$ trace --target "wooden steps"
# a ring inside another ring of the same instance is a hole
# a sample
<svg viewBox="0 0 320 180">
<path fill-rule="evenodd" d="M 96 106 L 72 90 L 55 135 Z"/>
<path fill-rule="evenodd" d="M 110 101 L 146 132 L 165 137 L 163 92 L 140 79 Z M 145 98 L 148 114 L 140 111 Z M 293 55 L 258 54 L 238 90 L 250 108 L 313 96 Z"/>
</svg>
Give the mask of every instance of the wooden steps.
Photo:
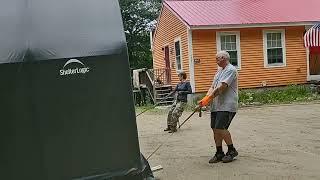
<svg viewBox="0 0 320 180">
<path fill-rule="evenodd" d="M 158 103 L 160 105 L 169 105 L 173 104 L 174 100 L 174 95 L 169 96 L 173 89 L 174 88 L 170 85 L 164 85 L 166 86 L 161 86 L 155 87 L 155 99 L 156 103 Z"/>
</svg>

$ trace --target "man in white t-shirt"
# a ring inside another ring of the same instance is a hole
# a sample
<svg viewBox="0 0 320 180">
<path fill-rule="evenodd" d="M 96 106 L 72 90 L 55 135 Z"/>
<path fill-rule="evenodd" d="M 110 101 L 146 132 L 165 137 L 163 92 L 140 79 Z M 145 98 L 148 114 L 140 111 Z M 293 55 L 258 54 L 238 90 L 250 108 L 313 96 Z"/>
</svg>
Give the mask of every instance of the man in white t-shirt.
<svg viewBox="0 0 320 180">
<path fill-rule="evenodd" d="M 217 52 L 216 61 L 219 67 L 214 78 L 212 85 L 208 91 L 206 96 L 200 101 L 199 105 L 200 107 L 208 105 L 212 100 L 211 107 L 211 127 L 213 131 L 217 152 L 209 161 L 209 163 L 216 163 L 222 161 L 226 163 L 234 160 L 238 153 L 234 147 L 233 144 L 230 132 L 228 130 L 232 120 L 237 112 L 238 106 L 238 76 L 237 69 L 233 65 L 229 63 L 230 57 L 229 53 L 225 51 Z M 222 148 L 222 141 L 224 140 L 228 146 L 228 151 L 225 155 Z"/>
</svg>

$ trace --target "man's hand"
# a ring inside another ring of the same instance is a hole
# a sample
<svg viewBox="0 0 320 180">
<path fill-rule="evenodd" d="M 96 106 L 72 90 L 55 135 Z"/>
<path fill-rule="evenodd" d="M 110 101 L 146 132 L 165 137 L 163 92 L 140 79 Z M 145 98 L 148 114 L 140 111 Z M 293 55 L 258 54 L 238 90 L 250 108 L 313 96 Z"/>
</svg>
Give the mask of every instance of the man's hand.
<svg viewBox="0 0 320 180">
<path fill-rule="evenodd" d="M 199 103 L 199 107 L 207 106 L 210 102 L 212 98 L 210 97 L 212 96 L 208 96 L 208 95 L 204 97 Z"/>
</svg>

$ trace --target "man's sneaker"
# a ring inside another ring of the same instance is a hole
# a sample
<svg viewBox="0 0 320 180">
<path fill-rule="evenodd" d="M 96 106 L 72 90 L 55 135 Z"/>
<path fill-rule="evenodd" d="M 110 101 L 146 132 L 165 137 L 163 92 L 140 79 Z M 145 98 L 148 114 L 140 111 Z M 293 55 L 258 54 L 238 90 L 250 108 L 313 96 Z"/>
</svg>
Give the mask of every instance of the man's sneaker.
<svg viewBox="0 0 320 180">
<path fill-rule="evenodd" d="M 238 151 L 237 153 L 236 149 L 229 151 L 225 154 L 227 155 L 223 157 L 222 160 L 224 163 L 228 163 L 233 161 L 236 156 L 238 156 Z"/>
<path fill-rule="evenodd" d="M 170 131 L 170 127 L 166 127 L 168 128 L 164 129 L 164 131 Z"/>
<path fill-rule="evenodd" d="M 223 153 L 219 153 L 217 152 L 209 161 L 209 163 L 217 163 L 221 161 L 222 161 L 222 160 L 225 156 L 226 155 L 222 152 Z"/>
</svg>

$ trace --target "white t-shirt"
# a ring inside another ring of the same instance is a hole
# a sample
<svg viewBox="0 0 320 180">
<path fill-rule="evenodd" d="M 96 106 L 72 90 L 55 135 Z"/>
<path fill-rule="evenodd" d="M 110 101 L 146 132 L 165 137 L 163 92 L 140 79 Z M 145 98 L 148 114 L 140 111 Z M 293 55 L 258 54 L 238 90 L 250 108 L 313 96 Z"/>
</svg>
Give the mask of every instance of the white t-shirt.
<svg viewBox="0 0 320 180">
<path fill-rule="evenodd" d="M 211 106 L 211 112 L 223 111 L 236 112 L 237 112 L 238 108 L 238 74 L 237 70 L 234 66 L 229 63 L 223 70 L 220 66 L 215 76 L 213 81 L 212 86 L 215 89 L 220 86 L 221 86 L 222 82 L 223 82 L 229 85 L 228 86 L 226 90 L 221 94 L 214 99 Z"/>
</svg>

